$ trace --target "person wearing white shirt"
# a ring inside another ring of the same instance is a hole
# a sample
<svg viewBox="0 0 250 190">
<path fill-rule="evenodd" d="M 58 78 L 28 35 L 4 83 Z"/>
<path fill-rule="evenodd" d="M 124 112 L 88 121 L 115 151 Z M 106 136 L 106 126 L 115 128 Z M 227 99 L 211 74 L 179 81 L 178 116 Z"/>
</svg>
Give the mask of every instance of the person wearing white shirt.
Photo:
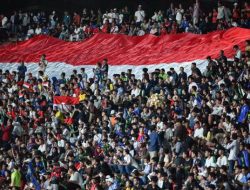
<svg viewBox="0 0 250 190">
<path fill-rule="evenodd" d="M 234 177 L 235 175 L 234 179 L 237 181 L 241 181 L 240 180 L 243 176 L 242 172 L 241 174 L 241 169 L 239 167 L 238 165 L 235 169 L 234 175 L 235 173 Z"/>
<path fill-rule="evenodd" d="M 122 24 L 123 23 L 124 13 L 123 15 L 124 10 L 122 10 L 122 11 L 119 15 L 119 24 Z"/>
<path fill-rule="evenodd" d="M 74 166 L 72 166 L 71 168 L 70 166 L 68 173 L 70 176 L 70 177 L 69 181 L 78 185 L 81 187 L 82 187 L 83 183 L 83 179 L 79 172 L 76 171 Z"/>
<path fill-rule="evenodd" d="M 32 37 L 35 33 L 34 29 L 30 26 L 29 27 L 29 28 L 27 32 L 27 38 L 28 38 Z"/>
<path fill-rule="evenodd" d="M 150 34 L 155 35 L 157 34 L 158 30 L 156 25 L 153 25 L 153 26 L 150 31 Z"/>
<path fill-rule="evenodd" d="M 199 15 L 200 7 L 199 0 L 196 0 L 196 3 L 194 4 L 193 13 L 193 25 L 197 24 L 199 19 Z"/>
<path fill-rule="evenodd" d="M 107 23 L 105 22 L 108 21 L 109 21 L 109 16 L 110 16 L 107 10 L 103 15 L 102 17 L 103 19 L 103 24 Z"/>
<path fill-rule="evenodd" d="M 204 128 L 200 126 L 200 123 L 198 122 L 196 122 L 196 127 L 195 125 L 196 128 L 194 132 L 194 138 L 197 138 L 195 137 L 199 138 L 203 138 L 204 136 Z"/>
<path fill-rule="evenodd" d="M 129 155 L 129 150 L 127 149 L 126 148 L 123 152 L 123 154 L 124 158 L 123 156 L 125 168 L 127 174 L 130 174 L 134 168 L 132 165 L 132 162 L 133 160 L 130 154 Z"/>
<path fill-rule="evenodd" d="M 223 126 L 227 132 L 230 132 L 232 128 L 232 125 L 230 121 L 230 116 L 226 116 L 226 118 L 222 125 L 223 125 Z"/>
<path fill-rule="evenodd" d="M 234 45 L 233 49 L 235 50 L 236 54 L 235 53 L 235 58 L 239 59 L 239 61 L 242 57 L 242 53 L 238 45 Z"/>
<path fill-rule="evenodd" d="M 7 25 L 8 19 L 5 15 L 2 20 L 2 24 L 1 22 L 3 28 L 7 28 Z"/>
<path fill-rule="evenodd" d="M 139 177 L 143 180 L 142 181 L 146 183 L 147 177 L 149 174 L 151 170 L 151 166 L 149 158 L 145 158 L 144 161 L 143 166 L 144 164 L 144 168 L 142 172 L 141 170 L 141 175 L 143 176 Z"/>
<path fill-rule="evenodd" d="M 112 8 L 108 14 L 108 17 L 109 23 L 112 23 L 114 14 L 113 15 L 113 10 Z"/>
<path fill-rule="evenodd" d="M 22 21 L 22 24 L 25 28 L 30 22 L 30 18 L 28 14 L 29 13 L 24 13 Z"/>
<path fill-rule="evenodd" d="M 218 2 L 218 9 L 217 20 L 224 19 L 225 17 L 225 7 L 220 3 L 222 2 Z"/>
<path fill-rule="evenodd" d="M 139 29 L 137 33 L 137 36 L 141 36 L 145 35 L 145 31 L 141 29 Z"/>
<path fill-rule="evenodd" d="M 234 133 L 232 135 L 232 142 L 228 144 L 227 144 L 225 148 L 228 150 L 230 150 L 229 157 L 228 155 L 229 165 L 229 173 L 232 174 L 234 169 L 235 161 L 237 161 L 237 157 L 239 152 L 239 149 L 240 145 L 237 139 L 237 135 L 238 134 Z"/>
<path fill-rule="evenodd" d="M 207 150 L 205 153 L 206 160 L 205 161 L 205 166 L 206 168 L 211 167 L 216 167 L 215 159 L 214 156 L 211 156 L 211 152 Z"/>
<path fill-rule="evenodd" d="M 59 148 L 64 148 L 65 146 L 65 140 L 63 139 L 60 138 L 62 137 L 58 137 L 57 136 L 58 140 L 57 144 Z"/>
<path fill-rule="evenodd" d="M 112 26 L 110 30 L 110 33 L 113 34 L 118 33 L 119 29 L 117 25 L 116 25 L 113 21 Z"/>
<path fill-rule="evenodd" d="M 119 13 L 117 13 L 117 9 L 115 8 L 114 7 L 112 17 L 115 22 L 118 23 L 119 23 Z"/>
<path fill-rule="evenodd" d="M 158 13 L 156 12 L 153 13 L 155 14 L 151 17 L 152 19 L 153 20 L 157 22 L 158 22 Z"/>
<path fill-rule="evenodd" d="M 188 87 L 188 92 L 191 93 L 192 88 L 194 85 L 197 89 L 198 90 L 199 89 L 197 83 L 195 82 L 191 82 Z"/>
<path fill-rule="evenodd" d="M 79 39 L 79 37 L 81 29 L 80 27 L 75 26 L 74 33 L 70 35 L 70 41 L 73 41 L 75 39 L 77 42 Z"/>
<path fill-rule="evenodd" d="M 183 11 L 182 7 L 180 3 L 179 7 L 180 5 L 179 9 L 176 10 L 176 20 L 178 24 L 180 24 L 182 20 L 182 16 L 184 12 L 184 9 Z"/>
<path fill-rule="evenodd" d="M 217 160 L 216 164 L 218 167 L 227 166 L 228 161 L 226 156 L 224 155 L 224 151 L 223 150 L 219 150 L 218 154 L 220 155 Z"/>
<path fill-rule="evenodd" d="M 42 140 L 43 143 L 38 146 L 40 147 L 37 149 L 43 153 L 46 153 L 46 145 Z"/>
<path fill-rule="evenodd" d="M 141 24 L 141 21 L 142 23 L 145 17 L 145 13 L 143 9 L 142 11 L 142 6 L 140 5 L 139 4 L 138 9 L 135 13 L 135 20 L 137 24 Z"/>
<path fill-rule="evenodd" d="M 40 26 L 36 26 L 38 27 L 35 29 L 35 34 L 37 35 L 41 34 L 42 30 Z"/>
<path fill-rule="evenodd" d="M 131 91 L 131 96 L 132 96 L 136 97 L 140 95 L 141 91 L 136 85 L 134 85 L 132 90 Z"/>
</svg>

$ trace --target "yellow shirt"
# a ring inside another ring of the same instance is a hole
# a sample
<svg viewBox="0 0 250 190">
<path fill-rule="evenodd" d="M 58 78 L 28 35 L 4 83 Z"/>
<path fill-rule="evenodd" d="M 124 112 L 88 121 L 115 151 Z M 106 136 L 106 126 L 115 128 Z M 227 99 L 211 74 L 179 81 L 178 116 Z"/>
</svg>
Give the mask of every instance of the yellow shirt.
<svg viewBox="0 0 250 190">
<path fill-rule="evenodd" d="M 55 115 L 57 119 L 62 120 L 64 119 L 63 113 L 61 111 L 57 111 L 57 113 Z"/>
<path fill-rule="evenodd" d="M 249 51 L 250 53 L 250 46 L 246 46 L 245 51 Z"/>
<path fill-rule="evenodd" d="M 20 171 L 16 170 L 15 169 L 13 173 L 12 171 L 11 178 L 11 186 L 16 187 L 21 187 L 21 175 Z"/>
<path fill-rule="evenodd" d="M 79 97 L 79 101 L 82 101 L 86 99 L 86 94 L 80 94 Z"/>
<path fill-rule="evenodd" d="M 112 82 L 109 86 L 109 90 L 111 90 L 112 92 L 113 88 L 113 85 Z"/>
</svg>

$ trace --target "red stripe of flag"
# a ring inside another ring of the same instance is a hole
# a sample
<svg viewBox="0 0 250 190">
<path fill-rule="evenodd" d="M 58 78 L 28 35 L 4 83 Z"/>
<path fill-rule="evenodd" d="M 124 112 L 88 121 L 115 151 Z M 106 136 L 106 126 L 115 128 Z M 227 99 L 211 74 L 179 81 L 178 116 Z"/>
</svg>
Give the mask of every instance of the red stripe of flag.
<svg viewBox="0 0 250 190">
<path fill-rule="evenodd" d="M 61 96 L 54 96 L 54 98 L 53 103 L 56 104 L 70 105 L 74 105 L 79 104 L 79 97 L 62 96 Z"/>
</svg>

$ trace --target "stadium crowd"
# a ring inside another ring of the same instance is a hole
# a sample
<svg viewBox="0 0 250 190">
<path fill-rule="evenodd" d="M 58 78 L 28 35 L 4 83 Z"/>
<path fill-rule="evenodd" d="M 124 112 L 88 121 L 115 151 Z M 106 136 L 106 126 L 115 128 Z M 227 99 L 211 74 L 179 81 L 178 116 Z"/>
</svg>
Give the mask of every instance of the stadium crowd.
<svg viewBox="0 0 250 190">
<path fill-rule="evenodd" d="M 231 8 L 224 6 L 219 0 L 218 5 L 208 12 L 202 11 L 199 0 L 197 0 L 194 4 L 184 8 L 181 3 L 177 5 L 172 3 L 166 10 L 156 10 L 153 15 L 148 15 L 143 9 L 143 8 L 140 4 L 135 12 L 130 10 L 127 6 L 119 9 L 115 8 L 102 12 L 99 8 L 97 11 L 84 9 L 82 12 L 75 12 L 72 14 L 66 11 L 63 16 L 59 16 L 55 10 L 50 14 L 43 11 L 39 12 L 28 12 L 16 11 L 10 16 L 0 15 L 0 23 L 2 28 L 7 34 L 5 38 L 15 35 L 20 40 L 26 39 L 38 34 L 48 34 L 64 40 L 76 41 L 88 38 L 95 33 L 99 32 L 117 34 L 126 34 L 132 36 L 142 36 L 146 34 L 158 35 L 162 35 L 170 33 L 174 34 L 183 32 L 202 33 L 202 34 L 216 30 L 221 30 L 233 27 L 239 27 L 250 28 L 250 6 L 247 2 L 243 4 L 234 3 Z"/>
<path fill-rule="evenodd" d="M 234 45 L 235 55 L 234 60 L 228 60 L 224 52 L 220 51 L 217 60 L 207 56 L 208 66 L 202 73 L 195 63 L 190 64 L 192 74 L 188 75 L 182 67 L 178 72 L 173 67 L 169 70 L 157 69 L 153 72 L 143 69 L 141 78 L 136 78 L 131 69 L 114 75 L 112 79 L 108 77 L 109 68 L 108 59 L 101 60 L 93 71 L 94 77 L 89 77 L 90 73 L 86 73 L 84 68 L 79 71 L 73 70 L 69 78 L 63 71 L 60 78 L 46 76 L 46 70 L 48 62 L 43 54 L 40 61 L 38 75 L 27 72 L 27 68 L 24 63 L 20 64 L 16 71 L 0 70 L 0 121 L 1 126 L 0 135 L 1 139 L 0 164 L 0 188 L 5 189 L 32 189 L 39 190 L 43 189 L 94 190 L 131 190 L 150 189 L 188 190 L 203 189 L 207 190 L 218 189 L 223 189 L 227 190 L 240 189 L 246 190 L 250 188 L 250 144 L 249 123 L 250 115 L 249 111 L 250 89 L 250 41 L 246 41 L 246 48 Z M 80 102 L 75 105 L 53 105 L 53 99 L 57 96 L 78 97 Z"/>
</svg>

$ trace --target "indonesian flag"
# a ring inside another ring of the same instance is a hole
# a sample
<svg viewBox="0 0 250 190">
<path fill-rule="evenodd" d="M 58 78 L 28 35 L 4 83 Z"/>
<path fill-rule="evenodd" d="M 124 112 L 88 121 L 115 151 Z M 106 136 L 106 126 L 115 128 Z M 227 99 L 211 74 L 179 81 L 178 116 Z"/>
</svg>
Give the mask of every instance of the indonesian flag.
<svg viewBox="0 0 250 190">
<path fill-rule="evenodd" d="M 49 82 L 42 82 L 42 86 L 45 87 L 49 87 Z"/>
<path fill-rule="evenodd" d="M 21 91 L 18 93 L 19 97 L 19 98 L 23 98 L 24 97 L 24 93 Z"/>
<path fill-rule="evenodd" d="M 23 85 L 23 87 L 27 89 L 31 89 L 32 87 L 32 85 L 26 82 L 24 82 Z"/>
<path fill-rule="evenodd" d="M 78 170 L 76 171 L 80 171 L 82 169 L 83 163 L 81 162 L 78 162 L 75 164 L 75 168 Z"/>
<path fill-rule="evenodd" d="M 58 107 L 60 110 L 65 111 L 69 111 L 71 106 L 73 106 L 79 104 L 79 99 L 78 97 L 64 96 L 54 96 L 53 102 L 53 106 L 56 107 Z"/>
<path fill-rule="evenodd" d="M 224 50 L 225 55 L 229 58 L 233 58 L 235 54 L 233 47 L 236 43 L 243 51 L 245 48 L 245 41 L 249 39 L 250 34 L 250 30 L 235 27 L 230 29 L 221 31 L 217 31 L 202 35 L 189 33 L 173 34 L 168 34 L 157 36 L 148 34 L 143 36 L 131 36 L 119 34 L 111 34 L 99 33 L 95 34 L 87 40 L 80 42 L 68 42 L 49 36 L 43 35 L 39 35 L 25 41 L 15 44 L 4 45 L 0 46 L 0 69 L 5 70 L 16 70 L 21 60 L 25 61 L 28 71 L 36 75 L 39 68 L 38 62 L 42 54 L 46 54 L 46 58 L 48 61 L 48 66 L 46 70 L 46 75 L 51 78 L 55 77 L 59 78 L 63 70 L 68 76 L 72 74 L 73 69 L 80 71 L 83 66 L 90 77 L 97 63 L 106 58 L 108 58 L 109 70 L 108 74 L 110 79 L 115 74 L 119 74 L 122 72 L 127 72 L 128 69 L 132 69 L 132 73 L 138 78 L 142 76 L 142 69 L 147 67 L 149 73 L 157 69 L 165 69 L 166 73 L 172 67 L 178 72 L 180 67 L 184 67 L 185 71 L 189 74 L 191 73 L 191 63 L 195 62 L 198 68 L 203 72 L 208 64 L 206 57 L 210 55 L 212 59 L 218 58 L 220 50 Z M 47 48 L 43 48 L 45 43 Z"/>
</svg>

